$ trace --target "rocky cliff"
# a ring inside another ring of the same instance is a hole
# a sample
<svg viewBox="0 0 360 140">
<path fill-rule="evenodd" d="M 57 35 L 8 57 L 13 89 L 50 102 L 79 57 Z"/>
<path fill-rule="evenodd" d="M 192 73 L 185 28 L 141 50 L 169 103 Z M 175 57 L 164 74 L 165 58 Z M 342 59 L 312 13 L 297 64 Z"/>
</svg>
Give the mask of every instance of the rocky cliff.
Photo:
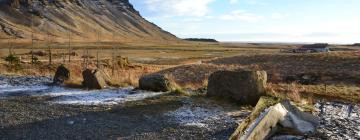
<svg viewBox="0 0 360 140">
<path fill-rule="evenodd" d="M 135 10 L 128 0 L 0 0 L 0 38 L 4 39 L 9 38 L 16 38 L 20 40 L 31 40 L 32 33 L 36 40 L 44 41 L 48 38 L 60 42 L 66 41 L 70 35 L 73 40 L 88 42 L 96 41 L 99 37 L 101 41 L 108 41 L 112 40 L 114 35 L 115 40 L 119 42 L 165 42 L 178 41 L 178 38 L 155 25 L 142 18 L 138 11 Z"/>
</svg>

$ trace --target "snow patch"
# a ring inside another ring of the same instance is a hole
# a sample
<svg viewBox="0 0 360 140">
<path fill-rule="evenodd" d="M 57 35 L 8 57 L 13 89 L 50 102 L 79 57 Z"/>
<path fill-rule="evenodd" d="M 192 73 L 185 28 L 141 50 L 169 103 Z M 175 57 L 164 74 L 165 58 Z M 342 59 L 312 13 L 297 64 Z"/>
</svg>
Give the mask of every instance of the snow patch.
<svg viewBox="0 0 360 140">
<path fill-rule="evenodd" d="M 132 94 L 128 94 L 132 91 L 128 89 L 110 89 L 108 90 L 90 91 L 86 91 L 78 92 L 75 94 L 64 95 L 57 98 L 54 102 L 54 103 L 63 104 L 69 104 L 88 105 L 113 105 L 130 101 L 135 101 L 142 100 L 163 94 L 162 92 L 139 92 Z"/>
<path fill-rule="evenodd" d="M 16 86 L 8 84 L 0 84 L 0 96 L 2 99 L 7 97 L 22 96 L 49 96 L 54 98 L 50 103 L 61 104 L 65 104 L 88 105 L 112 105 L 126 102 L 131 101 L 135 101 L 142 100 L 163 94 L 163 92 L 159 92 L 139 91 L 132 92 L 133 87 L 123 88 L 116 88 L 100 90 L 91 90 L 73 89 L 61 87 L 53 86 L 42 85 L 28 86 L 23 85 L 19 86 Z"/>
<path fill-rule="evenodd" d="M 216 123 L 219 120 L 224 120 L 227 122 L 231 122 L 235 120 L 230 117 L 231 116 L 226 115 L 226 113 L 221 106 L 211 106 L 205 107 L 199 106 L 185 105 L 174 111 L 168 112 L 164 114 L 172 118 L 170 120 L 181 125 L 186 126 L 196 126 L 202 128 L 209 128 L 209 127 L 212 123 Z"/>
</svg>

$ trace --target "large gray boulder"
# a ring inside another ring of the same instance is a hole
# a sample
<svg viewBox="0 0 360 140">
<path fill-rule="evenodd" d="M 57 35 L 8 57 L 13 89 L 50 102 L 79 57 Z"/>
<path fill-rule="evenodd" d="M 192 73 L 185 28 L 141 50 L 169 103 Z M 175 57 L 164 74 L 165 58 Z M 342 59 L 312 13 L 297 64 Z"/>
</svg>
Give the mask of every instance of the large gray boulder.
<svg viewBox="0 0 360 140">
<path fill-rule="evenodd" d="M 265 95 L 266 89 L 267 75 L 265 71 L 241 71 L 237 72 L 235 71 L 219 71 L 212 74 L 209 78 L 207 95 L 210 96 L 220 97 L 227 98 L 236 99 L 234 100 L 240 101 L 241 104 L 245 104 L 256 105 L 256 104 L 260 97 Z"/>
<path fill-rule="evenodd" d="M 70 72 L 64 65 L 60 65 L 57 69 L 55 75 L 53 79 L 53 84 L 60 85 L 65 83 L 63 82 L 65 82 L 70 79 Z"/>
<path fill-rule="evenodd" d="M 302 112 L 295 106 L 290 103 L 290 101 L 284 101 L 277 104 L 264 109 L 264 100 L 260 100 L 258 105 L 254 108 L 255 114 L 254 112 L 241 124 L 230 138 L 230 140 L 261 140 L 268 139 L 275 135 L 279 133 L 283 134 L 284 133 L 289 135 L 308 136 L 316 132 L 316 128 L 319 123 L 319 118 L 308 113 Z M 262 108 L 260 110 L 257 108 Z"/>
<path fill-rule="evenodd" d="M 109 76 L 103 71 L 98 69 L 94 70 L 87 69 L 82 72 L 83 78 L 83 86 L 89 89 L 102 89 L 106 88 L 111 84 L 111 80 Z"/>
<path fill-rule="evenodd" d="M 143 76 L 139 79 L 139 88 L 143 90 L 156 91 L 156 92 L 163 91 L 161 92 L 171 91 L 173 87 L 173 85 L 167 76 L 160 74 L 153 74 L 149 75 Z"/>
</svg>

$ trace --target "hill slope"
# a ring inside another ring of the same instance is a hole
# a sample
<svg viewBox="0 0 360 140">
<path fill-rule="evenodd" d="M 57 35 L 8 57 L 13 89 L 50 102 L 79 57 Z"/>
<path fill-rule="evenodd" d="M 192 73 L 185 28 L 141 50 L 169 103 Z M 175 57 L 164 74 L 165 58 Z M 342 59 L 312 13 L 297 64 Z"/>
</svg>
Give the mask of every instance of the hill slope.
<svg viewBox="0 0 360 140">
<path fill-rule="evenodd" d="M 137 42 L 141 41 L 150 42 L 165 42 L 178 41 L 178 38 L 155 25 L 142 18 L 138 11 L 135 10 L 128 0 L 0 0 L 0 37 L 2 39 L 11 37 L 26 41 L 31 41 L 31 34 L 34 32 L 35 39 L 43 41 L 49 38 L 59 42 L 63 42 L 67 40 L 70 32 L 73 40 L 88 42 L 95 41 L 99 38 L 103 41 L 109 41 L 113 39 L 113 34 L 115 34 L 115 40 L 119 42 Z"/>
</svg>

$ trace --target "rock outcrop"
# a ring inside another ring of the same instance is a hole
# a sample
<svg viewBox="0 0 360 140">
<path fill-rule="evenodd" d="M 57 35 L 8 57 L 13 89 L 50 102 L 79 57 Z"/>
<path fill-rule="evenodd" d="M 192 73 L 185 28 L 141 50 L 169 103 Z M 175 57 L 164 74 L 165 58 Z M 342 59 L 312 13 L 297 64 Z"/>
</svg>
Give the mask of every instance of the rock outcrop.
<svg viewBox="0 0 360 140">
<path fill-rule="evenodd" d="M 60 65 L 57 69 L 55 75 L 53 79 L 53 84 L 60 85 L 65 83 L 63 82 L 65 82 L 70 79 L 70 72 L 64 65 Z"/>
<path fill-rule="evenodd" d="M 82 72 L 83 78 L 83 85 L 85 88 L 92 89 L 102 89 L 106 88 L 111 84 L 111 80 L 109 76 L 103 71 L 98 69 L 94 70 L 87 69 Z"/>
<path fill-rule="evenodd" d="M 229 98 L 234 99 L 238 101 L 242 104 L 256 105 L 260 97 L 265 95 L 266 89 L 267 75 L 265 71 L 242 71 L 238 72 L 234 71 L 219 71 L 212 74 L 209 78 L 207 95 L 210 96 Z"/>
<path fill-rule="evenodd" d="M 171 91 L 174 85 L 174 83 L 171 83 L 171 82 L 167 76 L 160 74 L 150 74 L 152 75 L 147 75 L 140 78 L 139 81 L 139 88 L 143 90 L 155 91 L 158 92 L 163 91 L 161 92 Z"/>
<path fill-rule="evenodd" d="M 257 105 L 254 110 L 254 111 L 247 120 L 243 121 L 231 137 L 230 140 L 259 140 L 268 139 L 280 132 L 282 134 L 291 135 L 306 135 L 308 136 L 316 132 L 316 127 L 319 123 L 319 118 L 308 113 L 301 112 L 298 108 L 294 106 L 288 101 L 284 101 L 275 105 L 268 107 L 266 107 L 270 105 L 266 98 L 262 98 Z M 273 101 L 269 103 L 273 103 Z"/>
</svg>

